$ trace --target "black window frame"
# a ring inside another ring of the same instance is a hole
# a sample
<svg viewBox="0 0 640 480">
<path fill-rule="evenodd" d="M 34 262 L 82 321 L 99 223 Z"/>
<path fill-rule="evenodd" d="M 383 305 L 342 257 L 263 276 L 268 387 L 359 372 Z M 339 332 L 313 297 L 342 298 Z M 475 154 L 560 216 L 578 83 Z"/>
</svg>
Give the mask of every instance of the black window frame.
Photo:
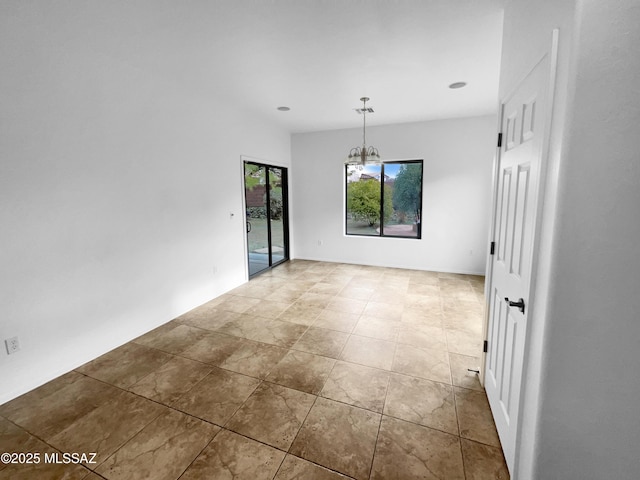
<svg viewBox="0 0 640 480">
<path fill-rule="evenodd" d="M 422 214 L 424 178 L 424 159 L 412 159 L 410 160 L 393 160 L 385 161 L 380 164 L 380 187 L 381 191 L 380 198 L 380 211 L 379 234 L 353 233 L 349 233 L 348 226 L 348 187 L 349 189 L 348 172 L 349 168 L 354 166 L 345 164 L 344 177 L 345 184 L 344 199 L 344 231 L 346 236 L 355 237 L 386 238 L 394 238 L 422 240 Z M 418 216 L 416 223 L 416 235 L 396 235 L 384 234 L 384 197 L 385 165 L 390 165 L 392 164 L 421 164 L 421 169 L 420 190 Z"/>
</svg>

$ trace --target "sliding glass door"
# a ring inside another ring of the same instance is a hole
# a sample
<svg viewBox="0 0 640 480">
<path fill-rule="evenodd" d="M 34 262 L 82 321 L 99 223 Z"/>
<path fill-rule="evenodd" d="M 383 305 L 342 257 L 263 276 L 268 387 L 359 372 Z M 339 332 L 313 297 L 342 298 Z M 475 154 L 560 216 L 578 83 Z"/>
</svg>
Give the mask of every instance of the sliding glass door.
<svg viewBox="0 0 640 480">
<path fill-rule="evenodd" d="M 244 161 L 246 217 L 249 275 L 251 277 L 289 259 L 288 242 L 287 189 L 287 169 L 248 161 Z"/>
</svg>

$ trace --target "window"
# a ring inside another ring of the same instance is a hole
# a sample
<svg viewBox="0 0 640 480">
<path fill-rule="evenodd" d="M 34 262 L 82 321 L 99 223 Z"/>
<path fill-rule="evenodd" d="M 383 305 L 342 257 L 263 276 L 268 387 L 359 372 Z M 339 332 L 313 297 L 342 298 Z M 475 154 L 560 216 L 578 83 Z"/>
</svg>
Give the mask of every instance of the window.
<svg viewBox="0 0 640 480">
<path fill-rule="evenodd" d="M 378 165 L 357 166 L 345 165 L 346 181 L 346 235 L 352 235 L 414 238 L 421 239 L 422 178 L 423 164 L 422 160 L 388 162 Z"/>
</svg>

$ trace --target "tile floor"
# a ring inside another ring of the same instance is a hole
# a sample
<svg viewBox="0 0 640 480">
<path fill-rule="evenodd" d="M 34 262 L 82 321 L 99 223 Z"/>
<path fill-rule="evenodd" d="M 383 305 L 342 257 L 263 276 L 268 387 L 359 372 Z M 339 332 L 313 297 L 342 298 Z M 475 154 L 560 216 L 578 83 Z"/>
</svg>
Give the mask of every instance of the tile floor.
<svg viewBox="0 0 640 480">
<path fill-rule="evenodd" d="M 28 465 L 0 465 L 0 479 L 252 479 L 385 479 L 508 479 L 508 475 L 485 394 L 475 375 L 470 375 L 466 368 L 478 368 L 481 348 L 483 277 L 305 261 L 291 261 L 129 343 L 0 407 L 0 452 L 40 452 L 41 463 Z M 44 455 L 57 452 L 96 453 L 95 464 L 43 463 Z"/>
</svg>

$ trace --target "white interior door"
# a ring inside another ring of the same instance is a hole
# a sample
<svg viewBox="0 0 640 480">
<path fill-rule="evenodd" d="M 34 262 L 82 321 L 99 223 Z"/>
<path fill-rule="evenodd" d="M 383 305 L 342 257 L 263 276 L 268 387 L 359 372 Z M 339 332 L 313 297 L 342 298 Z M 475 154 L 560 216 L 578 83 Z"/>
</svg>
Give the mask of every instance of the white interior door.
<svg viewBox="0 0 640 480">
<path fill-rule="evenodd" d="M 489 311 L 484 379 L 486 391 L 509 469 L 513 472 L 517 434 L 521 384 L 529 308 L 536 218 L 538 207 L 540 173 L 548 112 L 547 97 L 550 69 L 549 57 L 545 56 L 524 79 L 518 88 L 501 106 L 501 120 L 502 142 L 498 158 L 493 227 L 494 254 L 491 258 L 488 293 Z"/>
</svg>

